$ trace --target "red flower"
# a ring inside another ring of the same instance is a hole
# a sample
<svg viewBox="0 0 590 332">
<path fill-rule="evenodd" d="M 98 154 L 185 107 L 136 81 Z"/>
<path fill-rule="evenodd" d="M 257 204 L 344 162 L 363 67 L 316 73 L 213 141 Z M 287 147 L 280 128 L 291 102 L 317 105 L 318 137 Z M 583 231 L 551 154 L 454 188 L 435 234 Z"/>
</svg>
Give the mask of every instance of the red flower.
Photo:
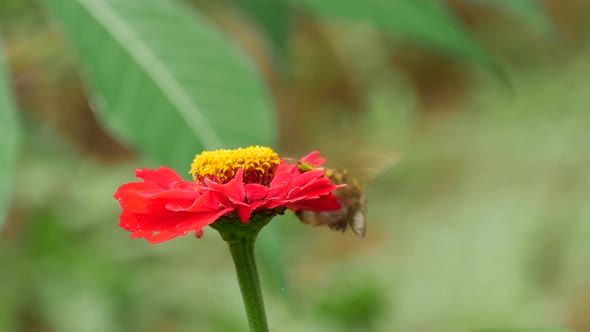
<svg viewBox="0 0 590 332">
<path fill-rule="evenodd" d="M 202 237 L 202 228 L 221 218 L 238 218 L 246 224 L 252 215 L 260 211 L 287 208 L 295 211 L 306 210 L 317 212 L 336 210 L 340 208 L 336 197 L 331 192 L 338 188 L 325 175 L 321 168 L 303 173 L 298 170 L 296 164 L 290 164 L 279 158 L 271 149 L 262 147 L 250 147 L 245 149 L 210 151 L 196 156 L 191 169 L 195 182 L 184 181 L 179 175 L 169 168 L 161 167 L 156 170 L 142 169 L 135 172 L 136 176 L 144 181 L 127 183 L 118 188 L 114 196 L 119 202 L 122 209 L 119 226 L 132 233 L 132 238 L 144 238 L 151 243 L 158 243 L 194 231 L 198 237 Z M 317 167 L 326 162 L 316 151 L 299 160 Z"/>
</svg>

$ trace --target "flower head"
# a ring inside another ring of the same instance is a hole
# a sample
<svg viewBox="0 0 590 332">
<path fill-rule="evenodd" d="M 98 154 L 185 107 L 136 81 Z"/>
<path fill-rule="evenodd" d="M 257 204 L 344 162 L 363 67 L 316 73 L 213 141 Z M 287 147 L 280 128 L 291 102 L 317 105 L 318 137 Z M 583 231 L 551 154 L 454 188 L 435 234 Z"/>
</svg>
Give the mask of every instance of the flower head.
<svg viewBox="0 0 590 332">
<path fill-rule="evenodd" d="M 206 151 L 196 156 L 193 162 L 189 173 L 193 175 L 194 182 L 184 181 L 179 175 L 169 168 L 161 167 L 156 170 L 142 169 L 134 173 L 144 182 L 133 182 L 122 185 L 113 196 L 118 200 L 123 211 L 120 217 L 120 227 L 131 232 L 133 238 L 145 238 L 151 243 L 158 243 L 194 231 L 199 238 L 202 234 L 202 228 L 222 219 L 238 219 L 243 223 L 248 223 L 252 217 L 259 214 L 274 215 L 289 209 L 294 211 L 305 210 L 317 212 L 338 210 L 340 206 L 336 197 L 331 192 L 339 187 L 324 175 L 324 169 L 319 168 L 301 173 L 296 164 L 291 164 L 282 159 L 270 148 L 256 146 L 242 149 Z M 313 152 L 298 161 L 318 167 L 326 161 L 317 152 Z"/>
</svg>

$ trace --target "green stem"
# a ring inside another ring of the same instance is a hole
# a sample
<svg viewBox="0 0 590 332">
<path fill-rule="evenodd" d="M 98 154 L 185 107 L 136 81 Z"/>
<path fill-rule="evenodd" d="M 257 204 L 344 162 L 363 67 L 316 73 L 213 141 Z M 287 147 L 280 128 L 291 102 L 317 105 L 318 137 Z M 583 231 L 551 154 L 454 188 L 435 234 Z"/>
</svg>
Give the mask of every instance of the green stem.
<svg viewBox="0 0 590 332">
<path fill-rule="evenodd" d="M 240 237 L 234 238 L 228 242 L 236 270 L 239 284 L 242 295 L 251 332 L 269 332 L 259 279 L 254 256 L 254 247 L 255 237 Z"/>
</svg>

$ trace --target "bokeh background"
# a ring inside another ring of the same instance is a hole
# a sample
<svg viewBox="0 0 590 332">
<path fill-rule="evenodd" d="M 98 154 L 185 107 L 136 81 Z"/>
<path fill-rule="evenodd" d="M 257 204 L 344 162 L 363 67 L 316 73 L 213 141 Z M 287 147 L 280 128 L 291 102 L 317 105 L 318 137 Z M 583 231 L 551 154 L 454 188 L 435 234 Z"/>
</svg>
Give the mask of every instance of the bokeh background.
<svg viewBox="0 0 590 332">
<path fill-rule="evenodd" d="M 228 251 L 216 233 L 209 229 L 201 241 L 189 236 L 153 246 L 142 240 L 133 240 L 117 226 L 119 207 L 112 195 L 119 185 L 133 180 L 133 169 L 160 165 L 169 159 L 168 151 L 181 147 L 175 160 L 190 160 L 208 143 L 178 136 L 178 114 L 149 121 L 161 109 L 180 113 L 151 86 L 121 93 L 125 102 L 112 107 L 109 95 L 128 86 L 129 72 L 117 68 L 117 61 L 131 61 L 134 72 L 145 73 L 145 54 L 194 64 L 170 71 L 200 82 L 195 98 L 213 119 L 220 138 L 231 137 L 230 144 L 269 144 L 285 156 L 296 158 L 319 149 L 332 167 L 345 168 L 363 183 L 369 202 L 367 238 L 302 225 L 291 214 L 276 219 L 262 232 L 257 251 L 271 330 L 278 331 L 396 331 L 411 332 L 472 331 L 487 328 L 553 328 L 590 332 L 590 2 L 584 0 L 480 1 L 272 1 L 258 0 L 161 2 L 78 0 L 0 0 L 0 26 L 4 63 L 0 88 L 1 173 L 0 250 L 0 331 L 87 332 L 120 331 L 172 332 L 189 331 L 246 331 L 246 320 Z M 173 23 L 176 5 L 183 10 L 177 25 L 197 23 L 219 33 L 209 35 L 227 41 L 228 48 L 208 46 L 206 39 L 185 40 Z M 242 67 L 207 65 L 234 52 Z M 109 49 L 142 50 L 126 60 L 103 54 Z M 105 34 L 88 32 L 102 21 Z M 190 164 L 169 164 L 183 174 Z M 220 109 L 207 99 L 228 101 Z M 240 116 L 257 121 L 241 126 Z M 176 63 L 163 61 L 163 71 Z"/>
</svg>

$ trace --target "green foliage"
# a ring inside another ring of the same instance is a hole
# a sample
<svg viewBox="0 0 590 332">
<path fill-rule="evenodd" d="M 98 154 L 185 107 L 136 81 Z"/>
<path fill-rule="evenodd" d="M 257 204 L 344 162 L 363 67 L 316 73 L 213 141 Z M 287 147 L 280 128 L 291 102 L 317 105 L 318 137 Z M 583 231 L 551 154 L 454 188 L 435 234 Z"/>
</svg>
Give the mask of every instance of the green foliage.
<svg viewBox="0 0 590 332">
<path fill-rule="evenodd" d="M 0 134 L 0 209 L 0 231 L 4 223 L 6 211 L 11 199 L 14 179 L 18 154 L 19 140 L 19 125 L 8 77 L 4 62 L 3 55 L 2 42 L 0 39 Z"/>
<path fill-rule="evenodd" d="M 477 3 L 481 3 L 487 5 L 496 7 L 505 11 L 521 19 L 540 32 L 548 32 L 552 31 L 554 27 L 552 22 L 549 18 L 547 14 L 537 0 L 518 0 L 514 1 L 496 0 L 471 0 Z"/>
<path fill-rule="evenodd" d="M 284 245 L 285 237 L 283 233 L 283 228 L 284 216 L 278 216 L 273 219 L 258 236 L 256 247 L 257 260 L 259 259 L 262 277 L 267 283 L 266 287 L 271 289 L 282 296 L 285 300 L 290 300 L 290 283 L 287 274 Z"/>
<path fill-rule="evenodd" d="M 338 326 L 340 331 L 374 331 L 379 321 L 387 311 L 388 301 L 387 296 L 379 285 L 372 280 L 368 280 L 360 278 L 350 285 L 342 285 L 342 283 L 332 286 L 328 293 L 314 308 L 314 313 L 318 318 L 330 321 Z"/>
<path fill-rule="evenodd" d="M 590 141 L 590 132 L 585 129 L 590 117 L 585 107 L 589 100 L 585 83 L 590 67 L 587 51 L 563 65 L 528 68 L 516 65 L 511 70 L 514 79 L 516 95 L 510 95 L 489 86 L 479 87 L 475 102 L 468 112 L 451 116 L 436 123 L 437 128 L 422 135 L 406 150 L 410 153 L 389 174 L 373 182 L 369 192 L 371 231 L 380 226 L 390 235 L 378 234 L 390 240 L 392 251 L 383 247 L 380 273 L 400 282 L 395 293 L 399 311 L 389 330 L 409 331 L 422 329 L 426 317 L 433 323 L 426 330 L 455 331 L 470 331 L 476 328 L 511 327 L 565 327 L 572 305 L 571 295 L 587 296 L 587 282 L 590 271 L 588 259 L 590 228 L 590 208 L 584 196 L 590 194 L 590 174 L 587 170 L 588 156 L 579 154 L 582 143 Z M 546 269 L 553 267 L 550 275 L 529 266 L 542 263 Z M 579 319 L 586 318 L 587 306 L 581 308 Z"/>
<path fill-rule="evenodd" d="M 439 1 L 427 0 L 374 0 L 370 1 L 350 0 L 297 0 L 292 3 L 302 5 L 313 13 L 321 17 L 346 20 L 374 25 L 380 28 L 387 33 L 404 37 L 410 40 L 420 42 L 428 46 L 439 48 L 444 51 L 462 56 L 472 60 L 487 67 L 493 67 L 492 59 L 470 35 L 444 4 Z"/>
<path fill-rule="evenodd" d="M 560 329 L 547 329 L 539 328 L 537 329 L 492 329 L 478 330 L 474 332 L 572 332 L 572 331 Z"/>
<path fill-rule="evenodd" d="M 94 104 L 100 115 L 117 135 L 142 153 L 160 163 L 180 171 L 186 170 L 195 154 L 204 149 L 229 148 L 257 144 L 274 146 L 276 123 L 267 94 L 254 68 L 238 50 L 220 33 L 211 27 L 205 19 L 174 2 L 154 0 L 140 1 L 46 0 L 45 4 L 55 19 L 62 27 L 76 53 L 94 98 Z"/>
<path fill-rule="evenodd" d="M 277 62 L 281 63 L 285 56 L 286 56 L 289 38 L 289 33 L 291 25 L 291 17 L 290 6 L 288 2 L 281 0 L 235 0 L 232 2 L 253 20 L 268 39 L 275 52 Z"/>
<path fill-rule="evenodd" d="M 379 39 L 369 44 L 351 28 L 352 34 L 328 35 L 353 49 L 343 69 L 368 81 L 348 90 L 365 98 L 354 115 L 322 109 L 305 120 L 302 109 L 287 110 L 284 119 L 303 124 L 294 134 L 284 133 L 291 148 L 315 147 L 330 159 L 328 166 L 378 169 L 380 157 L 394 157 L 396 163 L 372 181 L 361 178 L 369 200 L 369 233 L 365 239 L 301 225 L 292 215 L 276 219 L 261 233 L 257 250 L 271 329 L 287 332 L 308 331 L 461 331 L 494 332 L 570 332 L 556 327 L 586 323 L 590 244 L 590 176 L 584 142 L 590 142 L 588 96 L 590 47 L 573 51 L 543 44 L 543 58 L 523 40 L 516 50 L 494 49 L 499 58 L 515 51 L 518 57 L 504 57 L 502 63 L 515 87 L 511 95 L 464 67 L 457 69 L 470 78 L 459 103 L 448 106 L 454 112 L 431 114 L 413 85 L 396 72 L 375 65 L 388 45 Z M 228 251 L 213 230 L 206 230 L 204 238 L 182 237 L 153 247 L 130 238 L 116 226 L 119 209 L 111 194 L 139 163 L 108 165 L 74 153 L 66 137 L 31 110 L 29 118 L 40 123 L 26 131 L 16 188 L 14 227 L 0 234 L 0 331 L 242 331 L 245 318 Z M 223 145 L 273 142 L 274 118 L 257 75 L 235 48 L 198 13 L 191 13 L 170 0 L 45 0 L 70 39 L 102 119 L 127 142 L 152 159 L 182 171 L 201 148 L 215 146 L 205 138 L 215 136 Z M 259 11 L 269 5 L 277 15 L 285 3 L 308 9 L 319 16 L 378 26 L 388 32 L 470 59 L 489 59 L 439 1 L 267 0 L 234 0 L 279 46 L 288 42 L 282 21 Z M 7 83 L 0 79 L 0 165 L 14 167 L 19 139 L 15 116 Z M 535 1 L 479 0 L 506 10 L 534 26 L 541 9 Z M 426 62 L 425 88 L 433 100 L 462 86 L 436 76 L 441 73 Z M 0 169 L 0 205 L 5 204 L 14 173 Z M 0 15 L 7 18 L 29 2 L 9 0 L 1 9 L 16 6 Z M 295 88 L 308 92 L 310 99 L 327 95 L 302 84 L 287 92 L 299 97 Z M 302 48 L 293 63 L 305 63 L 310 50 Z M 269 288 L 289 295 L 289 306 Z M 13 46 L 22 40 L 7 33 Z M 199 116 L 213 123 L 210 127 L 197 120 Z M 334 73 L 318 71 L 319 80 Z M 59 42 L 41 45 L 59 48 Z M 18 26 L 23 18 L 10 18 Z M 333 165 L 338 156 L 346 162 Z M 43 64 L 56 60 L 43 57 Z M 334 50 L 343 57 L 343 47 Z"/>
</svg>

